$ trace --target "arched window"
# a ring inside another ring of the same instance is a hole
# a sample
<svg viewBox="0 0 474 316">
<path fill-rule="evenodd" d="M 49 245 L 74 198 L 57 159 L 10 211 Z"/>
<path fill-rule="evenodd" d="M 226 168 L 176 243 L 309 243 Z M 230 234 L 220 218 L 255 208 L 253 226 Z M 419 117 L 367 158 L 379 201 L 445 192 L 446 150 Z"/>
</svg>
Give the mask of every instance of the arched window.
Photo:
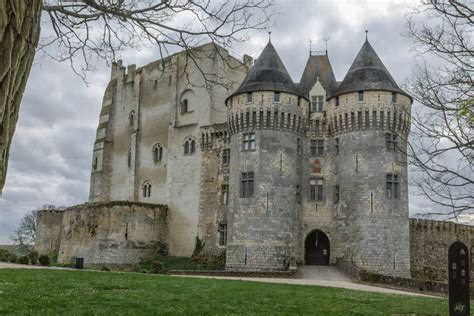
<svg viewBox="0 0 474 316">
<path fill-rule="evenodd" d="M 131 153 L 131 149 L 129 149 L 127 155 L 127 165 L 130 169 L 131 167 L 131 160 L 132 156 Z"/>
<path fill-rule="evenodd" d="M 162 160 L 163 151 L 163 147 L 159 143 L 154 145 L 152 150 L 153 160 L 156 163 L 161 162 Z"/>
<path fill-rule="evenodd" d="M 150 197 L 151 195 L 151 183 L 149 181 L 145 181 L 142 187 L 143 198 L 144 197 Z"/>
<path fill-rule="evenodd" d="M 185 99 L 181 101 L 181 114 L 189 112 L 188 104 L 188 100 L 186 99 Z"/>
<path fill-rule="evenodd" d="M 185 141 L 184 145 L 184 155 L 190 155 L 195 153 L 196 147 L 196 143 L 194 139 L 190 137 Z"/>
<path fill-rule="evenodd" d="M 129 114 L 129 126 L 133 127 L 134 123 L 135 112 L 133 109 Z"/>
</svg>

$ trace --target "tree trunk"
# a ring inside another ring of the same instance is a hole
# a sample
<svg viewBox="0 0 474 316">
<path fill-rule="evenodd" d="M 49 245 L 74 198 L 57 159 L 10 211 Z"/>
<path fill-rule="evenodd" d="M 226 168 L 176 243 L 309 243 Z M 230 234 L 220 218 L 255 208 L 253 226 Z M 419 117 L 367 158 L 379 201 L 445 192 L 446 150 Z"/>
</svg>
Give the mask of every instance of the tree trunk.
<svg viewBox="0 0 474 316">
<path fill-rule="evenodd" d="M 9 151 L 10 145 L 18 118 L 19 108 L 34 57 L 40 31 L 40 21 L 42 5 L 42 0 L 1 0 L 0 3 L 0 193 L 4 185 L 6 176 Z"/>
</svg>

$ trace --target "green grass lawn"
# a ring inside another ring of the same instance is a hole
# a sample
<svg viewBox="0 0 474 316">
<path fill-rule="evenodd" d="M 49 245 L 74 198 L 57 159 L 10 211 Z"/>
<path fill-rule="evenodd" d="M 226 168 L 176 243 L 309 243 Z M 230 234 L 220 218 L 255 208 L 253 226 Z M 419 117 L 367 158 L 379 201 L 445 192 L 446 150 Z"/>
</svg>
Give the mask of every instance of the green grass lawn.
<svg viewBox="0 0 474 316">
<path fill-rule="evenodd" d="M 447 315 L 447 300 L 403 295 L 392 295 L 314 286 L 275 284 L 239 281 L 186 278 L 147 274 L 82 271 L 38 270 L 20 270 L 6 269 L 0 271 L 0 314 L 33 314 L 37 315 L 66 314 L 70 315 L 141 314 L 281 314 L 342 315 L 383 315 L 416 313 L 418 315 Z"/>
</svg>

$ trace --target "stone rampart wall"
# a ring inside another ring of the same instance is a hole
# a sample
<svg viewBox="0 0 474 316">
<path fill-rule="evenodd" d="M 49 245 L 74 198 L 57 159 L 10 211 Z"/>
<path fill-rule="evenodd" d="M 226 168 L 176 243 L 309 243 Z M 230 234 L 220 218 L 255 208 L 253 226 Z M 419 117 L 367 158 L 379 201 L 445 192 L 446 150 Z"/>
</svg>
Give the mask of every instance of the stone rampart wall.
<svg viewBox="0 0 474 316">
<path fill-rule="evenodd" d="M 36 239 L 35 250 L 40 254 L 50 254 L 59 250 L 62 232 L 62 224 L 64 212 L 63 210 L 38 210 L 36 220 Z"/>
</svg>

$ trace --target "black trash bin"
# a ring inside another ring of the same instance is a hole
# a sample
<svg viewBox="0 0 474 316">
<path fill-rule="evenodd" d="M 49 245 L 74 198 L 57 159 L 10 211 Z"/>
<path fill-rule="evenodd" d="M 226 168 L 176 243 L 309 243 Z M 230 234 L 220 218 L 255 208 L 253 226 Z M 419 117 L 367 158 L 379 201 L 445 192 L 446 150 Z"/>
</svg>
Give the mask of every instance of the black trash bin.
<svg viewBox="0 0 474 316">
<path fill-rule="evenodd" d="M 78 269 L 83 269 L 84 265 L 84 258 L 76 258 L 75 261 L 75 268 Z"/>
</svg>

